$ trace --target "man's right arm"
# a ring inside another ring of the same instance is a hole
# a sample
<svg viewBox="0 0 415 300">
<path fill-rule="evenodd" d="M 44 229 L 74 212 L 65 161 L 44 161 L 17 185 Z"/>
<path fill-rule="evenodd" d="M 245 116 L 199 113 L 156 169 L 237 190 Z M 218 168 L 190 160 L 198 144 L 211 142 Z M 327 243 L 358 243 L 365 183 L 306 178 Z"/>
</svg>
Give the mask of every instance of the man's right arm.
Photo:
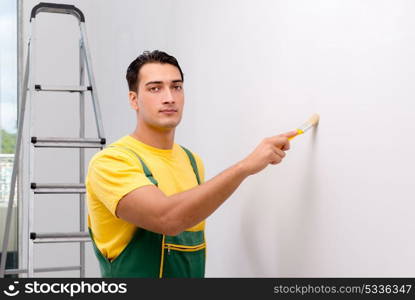
<svg viewBox="0 0 415 300">
<path fill-rule="evenodd" d="M 289 143 L 288 138 L 296 135 L 297 131 L 292 131 L 287 133 L 269 138 L 263 140 L 251 154 L 243 160 L 232 166 L 206 182 L 189 190 L 167 197 L 161 190 L 154 186 L 144 186 L 132 191 L 123 197 L 119 202 L 116 211 L 118 217 L 137 226 L 151 231 L 169 235 L 175 235 L 197 224 L 205 219 L 215 211 L 238 187 L 245 178 L 260 171 L 270 164 L 279 164 L 285 155 L 285 151 L 289 149 Z"/>
</svg>

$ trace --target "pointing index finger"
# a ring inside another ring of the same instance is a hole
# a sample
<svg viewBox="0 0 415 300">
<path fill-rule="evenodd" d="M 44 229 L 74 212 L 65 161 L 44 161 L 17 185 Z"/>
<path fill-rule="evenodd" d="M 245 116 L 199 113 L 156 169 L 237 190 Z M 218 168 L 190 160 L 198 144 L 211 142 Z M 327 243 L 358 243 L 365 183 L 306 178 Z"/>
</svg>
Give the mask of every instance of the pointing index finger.
<svg viewBox="0 0 415 300">
<path fill-rule="evenodd" d="M 299 134 L 298 130 L 294 130 L 281 134 L 284 136 L 290 139 L 291 138 L 292 138 Z"/>
</svg>

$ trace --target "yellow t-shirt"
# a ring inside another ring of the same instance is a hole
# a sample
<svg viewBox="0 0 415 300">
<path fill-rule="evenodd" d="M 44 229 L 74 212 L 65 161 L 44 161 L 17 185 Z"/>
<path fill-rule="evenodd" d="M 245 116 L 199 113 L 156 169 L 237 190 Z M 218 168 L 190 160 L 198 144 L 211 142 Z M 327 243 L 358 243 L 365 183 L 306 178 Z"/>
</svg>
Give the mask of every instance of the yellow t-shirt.
<svg viewBox="0 0 415 300">
<path fill-rule="evenodd" d="M 145 175 L 142 166 L 137 157 L 132 153 L 124 148 L 129 148 L 140 156 L 152 173 L 154 177 L 158 182 L 158 188 L 168 196 L 188 190 L 197 185 L 197 180 L 188 157 L 184 150 L 179 145 L 174 144 L 173 148 L 168 150 L 160 149 L 147 145 L 130 136 L 125 136 L 109 146 L 120 146 L 125 147 L 108 147 L 95 154 L 90 162 L 86 179 L 86 186 L 88 209 L 88 226 L 92 230 L 97 247 L 105 257 L 111 260 L 118 256 L 130 241 L 137 227 L 117 217 L 115 213 L 119 200 L 128 193 L 140 187 L 153 184 Z M 200 181 L 204 182 L 204 166 L 199 156 L 193 153 L 199 171 Z M 204 230 L 204 221 L 188 230 L 191 231 Z"/>
</svg>

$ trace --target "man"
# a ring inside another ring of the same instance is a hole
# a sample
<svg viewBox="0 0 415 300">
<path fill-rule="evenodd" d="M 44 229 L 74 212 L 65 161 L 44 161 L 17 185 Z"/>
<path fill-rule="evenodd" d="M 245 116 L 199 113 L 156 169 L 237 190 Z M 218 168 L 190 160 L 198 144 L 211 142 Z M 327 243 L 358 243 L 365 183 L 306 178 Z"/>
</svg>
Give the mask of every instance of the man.
<svg viewBox="0 0 415 300">
<path fill-rule="evenodd" d="M 129 86 L 129 99 L 131 107 L 136 111 L 137 124 L 133 133 L 120 139 L 95 155 L 90 162 L 86 184 L 89 210 L 88 223 L 96 255 L 99 261 L 103 277 L 204 277 L 206 247 L 204 233 L 205 219 L 217 209 L 235 190 L 245 178 L 260 171 L 270 164 L 280 163 L 289 147 L 288 138 L 296 135 L 296 131 L 264 139 L 250 155 L 208 181 L 204 183 L 204 167 L 200 157 L 185 148 L 174 143 L 175 129 L 181 121 L 184 103 L 183 73 L 176 59 L 161 51 L 143 52 L 128 67 L 126 78 Z"/>
</svg>

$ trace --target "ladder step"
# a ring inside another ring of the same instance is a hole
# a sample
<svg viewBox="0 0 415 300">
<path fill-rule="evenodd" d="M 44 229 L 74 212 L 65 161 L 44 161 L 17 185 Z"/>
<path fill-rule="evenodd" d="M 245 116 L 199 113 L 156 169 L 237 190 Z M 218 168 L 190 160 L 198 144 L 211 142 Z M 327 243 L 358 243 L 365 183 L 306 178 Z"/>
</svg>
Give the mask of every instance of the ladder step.
<svg viewBox="0 0 415 300">
<path fill-rule="evenodd" d="M 107 143 L 105 138 L 73 138 L 51 137 L 46 137 L 42 138 L 36 137 L 31 137 L 31 143 L 34 144 L 34 147 L 55 148 L 100 148 Z"/>
<path fill-rule="evenodd" d="M 82 242 L 87 242 L 91 241 L 90 237 L 88 232 L 71 232 L 49 233 L 37 233 L 34 232 L 30 233 L 30 239 L 32 239 L 34 243 L 61 243 Z"/>
<path fill-rule="evenodd" d="M 81 268 L 81 266 L 64 266 L 60 267 L 53 267 L 39 268 L 35 268 L 34 271 L 35 273 L 46 272 L 66 271 L 75 270 L 80 270 Z M 23 273 L 27 273 L 27 269 L 6 269 L 5 272 L 6 275 L 18 274 Z"/>
<path fill-rule="evenodd" d="M 87 86 L 59 85 L 43 85 L 37 84 L 34 86 L 36 91 L 40 91 L 59 92 L 81 92 L 92 91 L 92 86 Z"/>
<path fill-rule="evenodd" d="M 36 194 L 82 194 L 86 193 L 85 184 L 78 183 L 80 184 L 75 183 L 71 184 L 63 183 L 45 183 L 41 184 L 37 183 L 31 183 L 31 189 L 35 191 L 33 192 Z"/>
</svg>

